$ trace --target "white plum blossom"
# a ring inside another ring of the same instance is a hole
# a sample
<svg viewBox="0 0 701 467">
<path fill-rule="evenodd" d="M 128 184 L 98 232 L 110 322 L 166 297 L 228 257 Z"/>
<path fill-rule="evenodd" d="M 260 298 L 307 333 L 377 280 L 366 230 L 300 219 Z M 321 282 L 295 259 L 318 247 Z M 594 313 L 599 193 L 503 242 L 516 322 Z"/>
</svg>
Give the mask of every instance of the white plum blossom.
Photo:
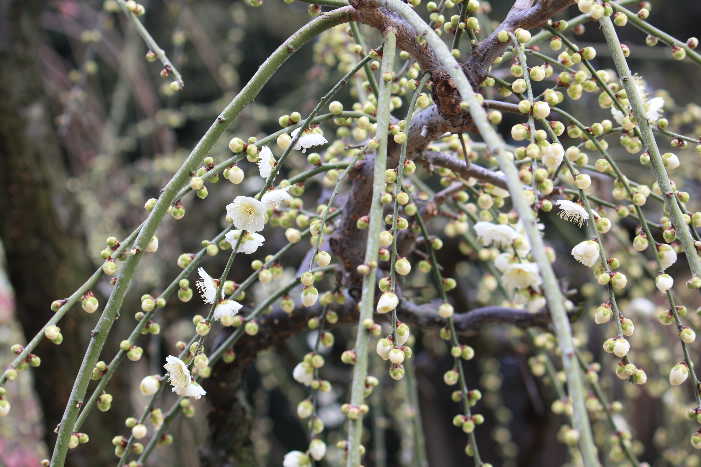
<svg viewBox="0 0 701 467">
<path fill-rule="evenodd" d="M 511 227 L 507 225 L 490 223 L 492 222 L 481 221 L 476 223 L 474 226 L 475 231 L 482 244 L 486 246 L 489 246 L 493 244 L 498 247 L 509 247 L 518 236 L 518 233 Z"/>
<path fill-rule="evenodd" d="M 234 226 L 238 229 L 253 232 L 257 232 L 263 230 L 265 223 L 265 216 L 266 210 L 264 204 L 255 198 L 243 196 L 237 196 L 232 203 L 226 206 L 227 214 L 233 221 Z"/>
<path fill-rule="evenodd" d="M 314 376 L 312 367 L 304 362 L 302 362 L 297 364 L 293 370 L 293 379 L 298 382 L 306 386 L 310 386 L 314 380 Z"/>
<path fill-rule="evenodd" d="M 663 244 L 658 247 L 657 255 L 660 263 L 660 266 L 663 271 L 667 269 L 677 261 L 677 253 L 671 245 Z"/>
<path fill-rule="evenodd" d="M 283 203 L 287 203 L 292 200 L 292 196 L 288 193 L 286 189 L 277 189 L 266 192 L 262 197 L 261 200 L 266 209 L 276 209 L 280 207 Z"/>
<path fill-rule="evenodd" d="M 259 158 L 257 162 L 259 173 L 262 178 L 267 179 L 271 175 L 272 171 L 276 165 L 276 160 L 272 152 L 268 146 L 263 146 L 259 153 Z"/>
<path fill-rule="evenodd" d="M 252 254 L 264 243 L 265 239 L 263 236 L 254 232 L 248 232 L 246 231 L 242 240 L 238 247 L 238 252 L 245 254 Z M 239 230 L 231 230 L 225 234 L 225 238 L 232 247 L 236 247 L 239 241 L 240 235 L 245 231 Z"/>
<path fill-rule="evenodd" d="M 635 76 L 633 81 L 637 89 L 643 104 L 646 119 L 650 121 L 655 121 L 660 118 L 664 105 L 664 99 L 661 97 L 656 97 L 649 99 L 645 81 L 640 76 Z M 611 110 L 614 120 L 619 124 L 623 124 L 626 115 L 622 112 L 614 105 L 612 105 Z M 630 104 L 626 103 L 628 105 L 624 105 L 624 109 L 629 113 L 631 109 Z"/>
<path fill-rule="evenodd" d="M 291 451 L 286 454 L 283 460 L 283 467 L 306 467 L 312 464 L 308 455 L 300 451 Z"/>
<path fill-rule="evenodd" d="M 218 288 L 217 281 L 210 276 L 202 267 L 198 267 L 198 273 L 201 279 L 195 283 L 204 302 L 210 304 L 214 304 L 217 298 L 217 290 Z"/>
<path fill-rule="evenodd" d="M 301 150 L 304 154 L 307 149 L 314 147 L 323 145 L 329 143 L 326 139 L 320 129 L 306 129 L 302 134 L 296 144 L 294 148 L 296 150 Z M 294 139 L 299 132 L 300 128 L 298 128 L 291 133 L 291 137 Z"/>
<path fill-rule="evenodd" d="M 516 289 L 522 289 L 530 287 L 538 289 L 542 281 L 540 277 L 538 267 L 535 263 L 525 262 L 521 262 L 519 263 L 511 263 L 504 269 L 503 281 L 506 288 L 512 291 Z"/>
<path fill-rule="evenodd" d="M 542 161 L 545 166 L 549 168 L 554 170 L 562 163 L 564 156 L 565 152 L 563 147 L 560 143 L 555 143 L 547 146 L 543 149 L 542 156 Z"/>
<path fill-rule="evenodd" d="M 399 305 L 399 300 L 396 294 L 392 292 L 384 292 L 378 301 L 376 309 L 379 314 L 387 313 L 395 309 Z"/>
<path fill-rule="evenodd" d="M 504 272 L 507 268 L 513 261 L 515 258 L 513 254 L 508 252 L 504 252 L 499 254 L 494 260 L 494 265 L 500 272 Z"/>
<path fill-rule="evenodd" d="M 212 315 L 212 319 L 216 320 L 220 320 L 233 317 L 239 312 L 243 305 L 234 300 L 229 299 L 223 300 L 218 304 L 216 306 Z"/>
<path fill-rule="evenodd" d="M 197 383 L 193 381 L 187 366 L 184 362 L 175 356 L 169 355 L 166 359 L 167 362 L 164 367 L 168 373 L 169 379 L 173 387 L 171 390 L 180 396 L 190 397 L 197 399 L 206 394 L 206 391 Z"/>
<path fill-rule="evenodd" d="M 571 251 L 572 256 L 579 262 L 587 267 L 591 267 L 595 265 L 599 258 L 600 254 L 599 244 L 595 241 L 591 240 L 586 240 L 577 244 Z"/>
<path fill-rule="evenodd" d="M 577 203 L 567 200 L 557 200 L 556 204 L 560 210 L 558 214 L 560 218 L 569 222 L 576 224 L 580 227 L 589 219 L 589 215 L 585 208 Z"/>
</svg>

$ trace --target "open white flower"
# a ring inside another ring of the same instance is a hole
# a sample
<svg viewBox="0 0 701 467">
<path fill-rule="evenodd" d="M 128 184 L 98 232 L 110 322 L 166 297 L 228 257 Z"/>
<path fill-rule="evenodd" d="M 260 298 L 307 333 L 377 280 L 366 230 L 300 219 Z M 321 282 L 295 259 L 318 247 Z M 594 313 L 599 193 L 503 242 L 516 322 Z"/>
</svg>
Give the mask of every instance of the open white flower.
<svg viewBox="0 0 701 467">
<path fill-rule="evenodd" d="M 657 255 L 660 262 L 660 266 L 663 271 L 667 269 L 677 261 L 677 253 L 671 245 L 663 244 L 658 247 Z"/>
<path fill-rule="evenodd" d="M 202 267 L 198 267 L 198 273 L 201 279 L 195 283 L 202 298 L 205 303 L 214 304 L 216 300 L 217 290 L 217 281 L 210 276 Z"/>
<path fill-rule="evenodd" d="M 276 209 L 280 207 L 283 203 L 287 203 L 292 200 L 292 196 L 288 193 L 286 189 L 277 189 L 266 192 L 262 197 L 261 200 L 266 209 Z"/>
<path fill-rule="evenodd" d="M 220 320 L 233 317 L 239 312 L 243 305 L 234 300 L 229 299 L 223 300 L 215 307 L 212 317 L 215 320 Z"/>
<path fill-rule="evenodd" d="M 475 223 L 474 228 L 478 237 L 484 246 L 489 246 L 493 244 L 498 247 L 507 247 L 511 245 L 518 235 L 518 234 L 511 226 L 500 224 L 496 224 L 489 222 L 482 221 Z"/>
<path fill-rule="evenodd" d="M 259 158 L 257 163 L 259 171 L 260 176 L 265 179 L 266 179 L 271 175 L 272 171 L 276 165 L 276 160 L 272 152 L 268 146 L 263 146 L 259 153 Z"/>
<path fill-rule="evenodd" d="M 557 200 L 556 204 L 560 210 L 558 216 L 564 220 L 577 224 L 580 228 L 589 218 L 589 215 L 585 208 L 577 203 L 567 200 Z"/>
<path fill-rule="evenodd" d="M 302 362 L 297 364 L 293 370 L 293 379 L 298 382 L 306 386 L 310 386 L 314 379 L 313 370 L 311 366 L 306 363 Z"/>
<path fill-rule="evenodd" d="M 296 150 L 301 150 L 304 154 L 307 149 L 318 146 L 323 145 L 328 143 L 328 142 L 319 128 L 315 129 L 308 129 L 303 132 L 296 144 L 294 148 Z M 291 133 L 293 140 L 299 132 L 300 128 L 298 128 Z"/>
<path fill-rule="evenodd" d="M 252 254 L 264 243 L 265 239 L 263 236 L 254 232 L 245 232 L 244 236 L 238 248 L 238 252 L 245 254 Z M 225 234 L 225 238 L 232 247 L 236 247 L 239 241 L 240 236 L 245 231 L 239 230 L 231 230 Z"/>
<path fill-rule="evenodd" d="M 243 196 L 237 196 L 232 203 L 226 206 L 227 215 L 232 218 L 234 226 L 238 229 L 245 230 L 251 232 L 257 232 L 263 230 L 265 223 L 265 214 L 266 210 L 264 204 L 255 198 Z"/>
<path fill-rule="evenodd" d="M 572 256 L 579 262 L 588 267 L 594 266 L 598 260 L 600 255 L 600 251 L 598 243 L 592 240 L 586 240 L 577 244 L 571 251 Z"/>
<path fill-rule="evenodd" d="M 169 379 L 173 387 L 172 391 L 181 396 L 190 397 L 197 399 L 206 394 L 206 392 L 200 385 L 193 381 L 187 366 L 184 362 L 175 356 L 169 355 L 166 360 L 164 367 L 168 373 Z"/>
<path fill-rule="evenodd" d="M 564 156 L 565 152 L 563 147 L 560 143 L 555 143 L 547 146 L 543 149 L 542 154 L 542 161 L 544 165 L 550 169 L 555 169 L 562 163 Z"/>
<path fill-rule="evenodd" d="M 516 289 L 522 289 L 530 287 L 538 289 L 542 281 L 540 277 L 538 267 L 535 263 L 525 262 L 521 262 L 519 263 L 511 263 L 504 269 L 503 281 L 506 288 L 512 291 Z"/>
<path fill-rule="evenodd" d="M 513 261 L 514 259 L 514 254 L 507 252 L 498 254 L 494 260 L 494 265 L 499 271 L 504 272 Z"/>
<path fill-rule="evenodd" d="M 661 97 L 656 97 L 649 99 L 645 81 L 640 76 L 635 76 L 633 81 L 637 89 L 643 103 L 643 107 L 645 114 L 645 118 L 650 121 L 655 121 L 660 118 L 664 105 L 664 99 Z M 614 105 L 611 108 L 612 115 L 618 124 L 623 124 L 626 114 L 622 112 Z M 631 107 L 629 103 L 625 103 L 624 108 L 628 114 L 631 112 Z"/>
<path fill-rule="evenodd" d="M 195 382 L 191 382 L 189 385 L 183 388 L 178 388 L 174 387 L 173 390 L 177 395 L 185 397 L 190 397 L 194 399 L 199 399 L 203 396 L 206 395 L 206 391 L 202 387 L 202 386 Z"/>
<path fill-rule="evenodd" d="M 283 460 L 283 467 L 306 467 L 312 464 L 308 455 L 300 451 L 289 451 L 285 456 Z"/>
</svg>

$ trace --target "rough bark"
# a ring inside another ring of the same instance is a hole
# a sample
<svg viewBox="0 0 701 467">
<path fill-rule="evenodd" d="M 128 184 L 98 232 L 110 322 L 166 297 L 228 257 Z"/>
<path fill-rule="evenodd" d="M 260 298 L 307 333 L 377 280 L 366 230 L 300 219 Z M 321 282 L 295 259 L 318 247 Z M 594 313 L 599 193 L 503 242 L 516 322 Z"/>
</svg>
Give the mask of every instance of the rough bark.
<svg viewBox="0 0 701 467">
<path fill-rule="evenodd" d="M 32 337 L 51 316 L 50 301 L 69 295 L 90 275 L 93 267 L 85 252 L 85 232 L 77 203 L 65 186 L 65 161 L 52 125 L 54 120 L 42 83 L 42 69 L 37 59 L 40 42 L 39 16 L 46 4 L 42 0 L 27 1 L 1 0 L 0 5 L 0 71 L 0 234 L 7 252 L 9 276 L 16 294 L 18 317 L 26 336 Z M 45 438 L 48 444 L 53 444 L 53 430 L 61 418 L 81 356 L 91 320 L 77 306 L 61 323 L 64 342 L 59 347 L 45 340 L 34 352 L 42 358 L 42 365 L 34 373 L 34 380 L 45 422 Z M 109 446 L 110 439 L 119 428 L 129 405 L 128 400 L 121 400 L 110 417 L 92 418 L 82 430 L 90 434 L 93 445 Z M 109 449 L 78 448 L 71 455 L 71 465 L 81 466 L 107 465 L 114 460 Z M 11 398 L 12 384 L 7 386 Z"/>
</svg>

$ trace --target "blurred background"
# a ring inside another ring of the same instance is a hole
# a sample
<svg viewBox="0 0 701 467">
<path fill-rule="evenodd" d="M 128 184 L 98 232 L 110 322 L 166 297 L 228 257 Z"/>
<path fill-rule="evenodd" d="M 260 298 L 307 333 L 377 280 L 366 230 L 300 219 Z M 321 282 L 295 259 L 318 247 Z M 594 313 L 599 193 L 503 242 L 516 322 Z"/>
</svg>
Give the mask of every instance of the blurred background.
<svg viewBox="0 0 701 467">
<path fill-rule="evenodd" d="M 146 0 L 145 25 L 182 73 L 187 86 L 175 94 L 159 76 L 160 65 L 144 60 L 145 46 L 124 15 L 105 12 L 102 2 L 87 0 L 0 0 L 0 307 L 0 368 L 13 358 L 9 346 L 35 334 L 51 315 L 50 302 L 70 294 L 102 262 L 99 255 L 107 235 L 123 238 L 144 218 L 143 201 L 156 195 L 218 113 L 280 43 L 309 19 L 307 4 L 267 0 L 257 9 L 239 1 L 203 0 Z M 469 339 L 480 357 L 466 365 L 471 378 L 485 395 L 481 409 L 488 421 L 477 433 L 483 456 L 495 465 L 556 466 L 568 462 L 566 447 L 555 440 L 562 420 L 548 409 L 554 391 L 530 374 L 529 352 L 508 329 L 491 329 Z M 13 387 L 13 417 L 0 417 L 0 463 L 10 467 L 35 466 L 47 453 L 45 441 L 51 444 L 95 317 L 75 312 L 62 325 L 65 341 L 60 347 L 44 342 L 37 350 L 43 361 L 39 371 L 23 372 Z M 243 395 L 226 407 L 245 433 L 240 445 L 256 462 L 241 465 L 280 465 L 284 452 L 306 446 L 306 431 L 295 415 L 295 404 L 306 396 L 290 379 L 291 368 L 308 349 L 306 336 L 299 336 L 260 356 L 237 380 Z M 342 73 L 332 34 L 302 49 L 267 85 L 260 97 L 242 115 L 228 134 L 244 137 L 277 131 L 279 116 L 296 110 L 305 115 Z M 158 372 L 173 343 L 188 334 L 192 305 L 173 303 L 163 317 L 163 333 L 145 343 L 145 358 L 114 378 L 109 389 L 117 401 L 109 414 L 94 413 L 85 428 L 94 444 L 71 453 L 71 466 L 101 466 L 115 463 L 110 438 L 125 431 L 123 418 L 140 412 L 144 399 L 132 391 L 142 376 Z M 416 382 L 431 466 L 465 466 L 464 434 L 450 423 L 454 411 L 449 389 L 441 381 L 452 360 L 434 334 L 425 333 L 416 356 Z M 676 122 L 688 134 L 701 135 L 694 122 L 701 114 L 698 106 L 701 77 L 696 64 L 671 60 L 668 48 L 645 46 L 645 35 L 630 27 L 621 30 L 621 39 L 631 47 L 631 67 L 646 78 L 649 89 L 667 92 L 668 108 L 683 111 L 690 123 Z M 210 191 L 210 201 L 188 204 L 188 215 L 181 223 L 165 222 L 159 232 L 161 261 L 144 262 L 138 277 L 140 291 L 161 290 L 178 271 L 175 259 L 180 253 L 198 250 L 200 240 L 217 233 L 221 219 L 219 207 L 233 196 L 232 186 Z M 688 447 L 688 426 L 674 431 L 679 420 L 642 391 L 635 391 L 604 381 L 611 398 L 626 398 L 624 413 L 641 451 L 641 457 L 655 465 L 675 465 L 674 442 Z M 153 465 L 191 466 L 212 465 L 200 459 L 201 448 L 208 443 L 207 407 L 191 419 L 180 418 L 171 429 L 178 442 L 154 456 Z M 367 422 L 385 427 L 386 466 L 412 465 L 401 432 L 407 409 L 393 389 L 375 394 L 382 416 Z M 701 33 L 701 1 L 652 1 L 652 23 L 681 40 Z M 575 37 L 578 44 L 596 46 L 598 67 L 611 67 L 598 28 L 588 23 Z M 338 406 L 348 398 L 340 391 L 321 401 L 328 428 L 341 427 Z M 589 121 L 606 117 L 593 98 L 577 103 L 577 114 Z M 467 308 L 477 300 L 468 271 L 461 275 L 459 295 Z M 113 355 L 121 338 L 131 329 L 129 322 L 119 322 L 103 358 Z M 689 162 L 686 190 L 697 196 L 699 164 Z M 344 328 L 329 359 L 337 361 L 353 334 Z M 347 387 L 351 374 L 341 369 L 327 376 L 340 389 Z M 449 271 L 466 270 L 450 254 L 458 245 L 452 245 L 441 260 Z M 492 0 L 492 19 L 501 19 L 513 2 Z M 640 179 L 649 179 L 634 160 L 625 167 Z M 103 303 L 111 287 L 104 281 L 95 290 Z M 282 234 L 265 245 L 266 254 L 283 244 Z M 213 155 L 224 157 L 228 138 L 222 138 Z M 378 46 L 380 38 L 367 30 L 368 46 Z M 126 314 L 137 310 L 137 293 L 133 293 Z M 307 251 L 294 251 L 289 264 L 296 264 Z M 504 118 L 503 135 L 516 120 Z M 304 161 L 293 162 L 288 171 L 300 170 Z M 331 431 L 330 439 L 341 439 L 342 431 Z M 246 189 L 258 188 L 253 176 Z M 347 93 L 342 100 L 350 107 L 352 100 Z M 246 272 L 233 270 L 235 280 Z M 660 436 L 658 426 L 669 427 Z M 377 465 L 371 456 L 366 465 Z"/>
</svg>

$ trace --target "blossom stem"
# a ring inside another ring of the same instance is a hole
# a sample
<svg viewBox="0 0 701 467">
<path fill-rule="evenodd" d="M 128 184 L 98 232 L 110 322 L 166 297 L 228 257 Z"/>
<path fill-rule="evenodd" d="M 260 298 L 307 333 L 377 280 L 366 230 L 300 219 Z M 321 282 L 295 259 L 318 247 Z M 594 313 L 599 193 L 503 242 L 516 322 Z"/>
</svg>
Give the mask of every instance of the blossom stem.
<svg viewBox="0 0 701 467">
<path fill-rule="evenodd" d="M 587 378 L 588 381 L 605 414 L 614 436 L 616 437 L 621 448 L 632 465 L 637 466 L 639 465 L 639 461 L 622 435 L 622 430 L 619 430 L 613 417 L 610 405 L 596 378 Z M 588 369 L 581 356 L 581 352 L 577 351 L 577 359 L 583 372 L 587 373 Z"/>
<path fill-rule="evenodd" d="M 419 212 L 415 216 L 422 234 L 426 247 L 429 252 L 431 267 L 436 287 L 438 290 L 444 303 L 448 303 L 448 297 L 444 285 L 439 263 L 436 256 L 435 251 L 431 243 L 427 228 Z M 469 399 L 467 382 L 462 363 L 462 356 L 458 356 L 454 358 L 454 366 L 458 369 L 460 389 L 463 406 L 464 414 L 468 419 L 472 419 L 471 405 Z M 480 455 L 476 437 L 474 430 L 468 434 L 469 442 L 476 467 L 480 467 L 483 463 Z M 450 334 L 450 339 L 452 347 L 460 346 L 455 327 L 453 315 L 448 318 L 448 326 Z"/>
<path fill-rule="evenodd" d="M 99 267 L 76 291 L 71 294 L 55 313 L 23 348 L 21 352 L 15 357 L 0 376 L 0 385 L 4 384 L 7 380 L 8 370 L 16 369 L 25 361 L 33 350 L 41 343 L 44 338 L 44 332 L 47 327 L 54 325 L 60 321 L 65 315 L 82 297 L 86 292 L 92 288 L 103 275 L 102 267 Z M 120 242 L 120 246 L 113 252 L 113 257 L 119 257 L 130 246 L 141 228 L 141 224 L 123 240 Z"/>
<path fill-rule="evenodd" d="M 653 26 L 648 22 L 643 20 L 635 14 L 621 5 L 614 2 L 610 4 L 614 10 L 621 12 L 626 16 L 633 26 L 647 34 L 658 38 L 670 47 L 678 47 L 684 49 L 688 57 L 694 62 L 701 65 L 701 55 L 693 49 L 689 47 L 686 43 L 677 39 L 663 31 Z"/>
<path fill-rule="evenodd" d="M 313 119 L 328 102 L 335 97 L 338 92 L 347 84 L 359 69 L 373 58 L 373 54 L 369 53 L 361 60 L 347 73 L 337 82 L 336 82 L 328 92 L 320 98 L 316 105 L 306 118 L 302 122 L 297 131 L 290 144 L 285 150 L 277 162 L 266 182 L 264 187 L 256 198 L 259 199 L 273 184 L 285 160 L 294 148 L 304 132 L 310 125 Z"/>
<path fill-rule="evenodd" d="M 410 359 L 404 363 L 406 373 L 406 377 L 404 383 L 407 394 L 407 398 L 412 409 L 412 428 L 415 457 L 415 465 L 418 467 L 428 467 L 428 463 L 425 444 L 425 440 L 420 407 L 414 364 Z"/>
<path fill-rule="evenodd" d="M 392 245 L 390 261 L 390 283 L 393 291 L 396 293 L 396 263 L 398 258 L 397 241 L 399 233 L 397 227 L 399 208 L 398 196 L 402 189 L 404 178 L 404 166 L 406 158 L 408 142 L 408 137 L 402 144 L 400 150 L 400 156 L 397 165 L 397 177 L 394 188 L 393 199 L 393 207 L 391 231 L 392 233 Z M 424 74 L 414 92 L 411 98 L 405 120 L 407 126 L 411 120 L 414 112 L 417 99 L 430 76 L 429 74 Z M 392 326 L 393 342 L 397 343 L 397 337 L 396 333 L 398 324 L 396 307 L 392 312 Z"/>
<path fill-rule="evenodd" d="M 379 144 L 375 159 L 371 206 L 369 214 L 369 223 L 364 264 L 369 266 L 370 270 L 363 278 L 356 340 L 354 348 L 357 358 L 353 371 L 351 387 L 351 406 L 360 407 L 363 403 L 368 364 L 368 346 L 369 336 L 363 322 L 372 319 L 375 293 L 379 238 L 383 224 L 382 207 L 380 198 L 385 189 L 385 172 L 387 163 L 388 131 L 390 115 L 391 83 L 383 79 L 393 73 L 396 48 L 396 36 L 393 29 L 385 32 L 384 50 L 381 69 L 382 78 L 377 107 L 377 132 L 375 138 Z M 355 467 L 361 464 L 360 442 L 361 443 L 363 426 L 362 415 L 358 419 L 349 421 L 348 447 L 347 467 Z"/>
<path fill-rule="evenodd" d="M 168 411 L 163 423 L 154 434 L 146 446 L 143 452 L 138 459 L 138 463 L 144 464 L 150 455 L 159 440 L 174 418 L 179 415 L 180 408 L 180 403 L 185 397 L 178 398 Z M 301 278 L 298 277 L 268 297 L 246 316 L 247 321 L 253 319 L 268 308 L 278 299 L 288 293 L 301 282 Z M 209 356 L 209 362 L 210 366 L 216 364 L 226 351 L 232 347 L 243 335 L 243 327 L 239 327 L 220 344 Z M 334 269 L 334 266 L 326 266 L 328 267 L 316 268 L 310 272 L 326 272 Z"/>
<path fill-rule="evenodd" d="M 689 266 L 693 276 L 701 278 L 701 263 L 689 227 L 686 222 L 664 164 L 651 127 L 645 115 L 643 102 L 635 84 L 613 24 L 609 17 L 605 16 L 598 20 L 612 56 L 613 60 L 629 100 L 644 143 L 650 153 L 652 165 L 660 188 L 667 199 L 666 205 L 670 212 L 673 224 L 685 252 Z"/>
<path fill-rule="evenodd" d="M 376 78 L 371 68 L 369 63 L 364 63 L 363 68 L 370 86 L 374 95 L 377 96 L 379 95 L 379 89 Z M 364 39 L 357 22 L 352 21 L 350 24 L 351 32 L 356 42 L 356 43 L 360 45 L 362 49 L 361 53 L 366 53 L 367 48 Z"/>
<path fill-rule="evenodd" d="M 529 41 L 525 43 L 525 47 L 529 48 L 553 37 L 553 33 L 543 28 L 541 31 L 534 35 L 532 37 Z M 592 19 L 590 14 L 582 14 L 571 19 L 567 20 L 567 26 L 563 31 L 569 30 Z M 513 52 L 508 52 L 503 53 L 501 63 L 507 63 L 513 56 Z M 622 5 L 626 5 L 638 2 L 640 0 L 621 0 L 617 2 L 610 2 Z"/>
<path fill-rule="evenodd" d="M 112 326 L 118 315 L 138 265 L 145 249 L 179 191 L 188 183 L 191 174 L 207 155 L 212 147 L 230 124 L 247 105 L 254 100 L 266 83 L 287 59 L 306 42 L 320 33 L 338 24 L 348 21 L 351 15 L 352 8 L 342 8 L 316 18 L 301 28 L 276 49 L 261 66 L 251 79 L 226 107 L 206 132 L 180 167 L 164 188 L 155 206 L 139 231 L 134 243 L 136 254 L 130 256 L 126 261 L 116 284 L 92 334 L 90 341 L 72 388 L 59 428 L 58 436 L 51 458 L 51 467 L 64 467 L 69 441 L 90 380 L 91 371 L 98 359 Z"/>
<path fill-rule="evenodd" d="M 500 167 L 505 175 L 513 203 L 522 221 L 531 245 L 534 257 L 539 268 L 548 305 L 560 349 L 574 408 L 574 425 L 580 435 L 579 445 L 585 464 L 592 467 L 600 465 L 598 460 L 584 401 L 584 391 L 580 369 L 574 360 L 574 345 L 570 326 L 564 304 L 565 300 L 559 288 L 556 277 L 547 256 L 543 240 L 537 228 L 535 217 L 523 192 L 524 188 L 512 159 L 505 151 L 503 140 L 491 125 L 485 111 L 461 68 L 443 41 L 425 23 L 414 10 L 399 0 L 379 0 L 378 3 L 387 7 L 401 16 L 414 26 L 418 34 L 423 34 L 428 44 L 435 52 L 437 60 L 452 79 L 469 111 L 479 132 L 492 153 L 495 154 Z"/>
<path fill-rule="evenodd" d="M 181 90 L 184 86 L 184 82 L 180 73 L 168 57 L 162 48 L 158 44 L 145 27 L 135 14 L 128 9 L 125 0 L 117 0 L 117 3 L 122 11 L 133 23 L 138 33 L 142 38 L 148 47 L 150 51 L 154 53 L 163 66 L 168 75 L 172 73 Z"/>
</svg>

